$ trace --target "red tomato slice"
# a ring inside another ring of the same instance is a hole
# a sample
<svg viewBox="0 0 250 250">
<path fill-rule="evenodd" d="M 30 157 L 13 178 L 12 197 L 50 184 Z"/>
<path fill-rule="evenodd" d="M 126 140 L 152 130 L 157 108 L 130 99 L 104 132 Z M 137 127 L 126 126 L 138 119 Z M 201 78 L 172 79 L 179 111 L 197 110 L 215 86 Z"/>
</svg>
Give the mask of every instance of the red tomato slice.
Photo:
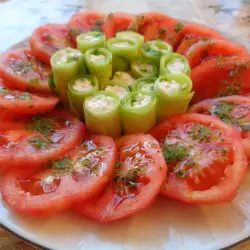
<svg viewBox="0 0 250 250">
<path fill-rule="evenodd" d="M 237 129 L 241 134 L 242 142 L 248 159 L 250 159 L 250 97 L 239 96 L 235 95 L 236 96 L 221 97 L 223 98 L 208 99 L 200 102 L 194 105 L 190 108 L 189 112 L 196 113 L 200 113 L 210 115 L 217 117 L 223 121 L 237 128 Z"/>
<path fill-rule="evenodd" d="M 188 34 L 184 36 L 184 37 L 176 49 L 176 53 L 178 53 L 184 55 L 191 46 L 200 41 L 205 41 L 208 39 L 204 38 L 195 36 L 191 34 Z"/>
<path fill-rule="evenodd" d="M 3 121 L 0 126 L 0 170 L 8 170 L 14 168 L 32 169 L 39 168 L 49 160 L 55 160 L 72 149 L 79 144 L 84 135 L 84 127 L 80 120 L 70 113 L 65 111 L 55 111 L 48 114 L 40 116 L 34 116 L 31 118 L 14 118 L 11 120 Z"/>
<path fill-rule="evenodd" d="M 84 11 L 86 12 L 81 12 L 73 15 L 70 20 L 68 24 L 68 27 L 71 38 L 75 41 L 76 41 L 76 36 L 77 36 L 82 33 L 85 33 L 91 31 L 101 31 L 101 29 L 105 16 L 102 12 L 94 11 Z"/>
<path fill-rule="evenodd" d="M 169 169 L 166 181 L 162 188 L 161 193 L 164 196 L 176 199 L 186 203 L 202 205 L 217 204 L 233 200 L 236 195 L 238 189 L 241 184 L 247 170 L 247 162 L 239 134 L 233 127 L 213 117 L 199 114 L 183 114 L 171 117 L 169 120 L 164 121 L 152 129 L 151 133 L 159 142 Z"/>
<path fill-rule="evenodd" d="M 109 39 L 116 36 L 114 35 L 118 32 L 127 30 L 134 20 L 135 19 L 134 16 L 126 14 L 127 13 L 117 12 L 116 13 L 112 13 L 108 15 L 102 26 L 102 31 L 106 36 L 107 39 Z"/>
<path fill-rule="evenodd" d="M 149 206 L 158 194 L 165 177 L 167 168 L 160 150 L 159 145 L 156 140 L 149 135 L 135 134 L 122 137 L 117 142 L 117 147 L 119 154 L 119 160 L 117 163 L 115 179 L 111 181 L 103 192 L 94 198 L 81 204 L 75 205 L 75 210 L 87 216 L 88 217 L 101 222 L 108 222 L 120 219 L 131 215 Z"/>
<path fill-rule="evenodd" d="M 183 37 L 181 32 L 184 26 L 184 24 L 173 18 L 171 17 L 167 16 L 160 22 L 159 26 L 160 38 L 162 39 L 171 45 L 173 48 L 175 50 L 177 46 L 181 41 L 181 40 Z"/>
<path fill-rule="evenodd" d="M 69 47 L 75 48 L 75 44 L 72 41 L 70 36 L 69 35 L 67 26 L 62 24 L 46 24 L 46 25 L 38 27 L 33 33 L 30 39 L 30 46 L 32 55 L 33 55 L 41 61 L 45 63 L 50 64 L 50 59 L 53 54 L 57 51 L 64 48 Z"/>
<path fill-rule="evenodd" d="M 2 196 L 5 201 L 14 209 L 19 212 L 37 216 L 46 215 L 54 213 L 68 209 L 74 201 L 81 201 L 91 197 L 105 187 L 112 175 L 116 159 L 116 147 L 112 138 L 105 136 L 90 136 L 83 144 L 74 149 L 68 156 L 57 161 L 53 161 L 48 165 L 49 169 L 37 174 L 33 174 L 27 171 L 19 170 L 11 172 L 5 176 L 3 181 Z"/>
<path fill-rule="evenodd" d="M 223 96 L 231 95 L 246 94 L 250 92 L 250 81 L 247 79 L 250 79 L 250 57 L 224 57 L 214 58 L 207 61 L 192 70 L 191 74 L 191 78 L 193 82 L 193 89 L 195 93 L 193 100 L 193 103 L 206 99 Z"/>
<path fill-rule="evenodd" d="M 13 50 L 8 51 L 1 56 L 0 61 L 0 77 L 2 77 L 5 82 L 6 86 L 20 90 L 27 91 L 33 91 L 45 93 L 50 93 L 51 91 L 48 85 L 48 81 L 51 74 L 51 70 L 50 66 L 46 65 L 35 58 L 31 53 L 30 49 L 19 49 Z"/>
<path fill-rule="evenodd" d="M 165 16 L 167 15 L 157 12 L 147 12 L 140 14 L 137 18 L 137 23 L 138 21 L 139 30 L 138 28 L 139 33 L 143 35 L 145 39 L 145 41 L 157 40 L 158 39 L 160 35 L 159 30 L 159 23 L 169 17 Z"/>
<path fill-rule="evenodd" d="M 59 102 L 59 98 L 55 96 L 49 95 L 42 95 L 26 92 L 6 88 L 4 84 L 0 82 L 0 113 L 1 115 L 6 114 L 6 118 L 11 113 L 17 114 L 32 115 L 40 113 L 43 113 L 52 111 Z"/>
<path fill-rule="evenodd" d="M 221 40 L 208 40 L 206 41 L 202 40 L 194 44 L 188 49 L 184 55 L 185 55 L 189 62 L 191 68 L 195 68 L 196 67 L 200 64 L 207 60 L 215 57 L 228 56 L 238 56 L 245 55 L 248 53 L 244 46 L 239 45 L 229 42 Z"/>
</svg>

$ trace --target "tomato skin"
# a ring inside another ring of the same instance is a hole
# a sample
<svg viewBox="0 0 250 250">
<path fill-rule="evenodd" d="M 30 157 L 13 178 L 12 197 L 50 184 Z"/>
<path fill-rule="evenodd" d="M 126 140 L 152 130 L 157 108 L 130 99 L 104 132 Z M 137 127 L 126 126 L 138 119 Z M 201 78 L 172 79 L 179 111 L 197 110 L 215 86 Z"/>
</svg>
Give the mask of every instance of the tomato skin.
<svg viewBox="0 0 250 250">
<path fill-rule="evenodd" d="M 22 114 L 27 115 L 33 115 L 35 114 L 48 112 L 52 111 L 59 102 L 60 101 L 58 97 L 51 95 L 42 95 L 31 93 L 15 90 L 9 89 L 5 87 L 4 83 L 0 83 L 0 113 L 2 117 L 6 114 L 7 119 L 10 114 L 14 114 L 18 115 Z"/>
<path fill-rule="evenodd" d="M 203 42 L 204 38 L 195 36 L 191 34 L 188 34 L 184 36 L 184 37 L 176 49 L 176 53 L 178 53 L 184 55 L 185 55 L 188 49 L 193 45 L 198 42 L 202 40 Z"/>
<path fill-rule="evenodd" d="M 101 31 L 101 26 L 105 18 L 105 17 L 104 13 L 97 11 L 84 11 L 86 12 L 82 12 L 74 14 L 71 18 L 67 26 L 69 30 L 70 35 L 73 41 L 76 42 L 76 36 L 82 33 L 88 32 L 89 31 L 93 31 L 97 30 Z"/>
<path fill-rule="evenodd" d="M 246 79 L 249 79 L 250 75 L 250 57 L 248 56 L 240 57 L 214 58 L 209 60 L 200 65 L 192 70 L 191 74 L 191 78 L 193 82 L 193 89 L 195 93 L 192 103 L 196 103 L 202 100 L 217 97 L 222 95 L 226 96 L 228 95 L 243 94 L 248 94 L 250 91 L 250 82 Z"/>
<path fill-rule="evenodd" d="M 75 48 L 75 44 L 72 41 L 69 35 L 68 30 L 66 25 L 60 24 L 46 24 L 35 29 L 29 41 L 32 55 L 33 55 L 38 59 L 43 62 L 47 64 L 50 64 L 50 59 L 53 54 L 57 51 L 64 48 L 68 47 Z"/>
<path fill-rule="evenodd" d="M 16 168 L 29 169 L 40 169 L 48 160 L 57 160 L 62 155 L 73 149 L 74 147 L 78 145 L 85 136 L 85 128 L 79 119 L 69 112 L 65 111 L 54 111 L 43 116 L 41 118 L 50 119 L 56 124 L 56 128 L 49 136 L 50 144 L 45 148 L 39 148 L 29 142 L 37 138 L 44 140 L 48 139 L 47 137 L 38 132 L 27 129 L 32 118 L 26 117 L 15 117 L 11 120 L 7 120 L 2 123 L 0 127 L 0 136 L 3 140 L 0 146 L 0 170 L 5 171 Z M 21 135 L 17 138 L 13 138 L 13 134 Z"/>
<path fill-rule="evenodd" d="M 39 61 L 32 55 L 31 50 L 27 49 L 16 49 L 5 52 L 1 57 L 0 60 L 0 77 L 4 80 L 7 87 L 17 89 L 17 90 L 28 91 L 43 93 L 51 93 L 51 89 L 48 85 L 48 81 L 51 74 L 51 70 L 50 66 L 46 65 Z"/>
<path fill-rule="evenodd" d="M 41 185 L 41 180 L 47 176 L 51 176 L 49 170 L 36 173 L 28 171 L 20 170 L 12 171 L 5 176 L 3 181 L 2 196 L 5 201 L 15 210 L 18 212 L 36 216 L 42 216 L 49 215 L 69 209 L 72 205 L 73 202 L 85 200 L 97 192 L 104 188 L 105 184 L 108 182 L 112 175 L 116 158 L 116 149 L 114 141 L 111 137 L 103 136 L 89 136 L 87 139 L 93 142 L 99 147 L 101 146 L 105 148 L 105 155 L 101 156 L 101 164 L 104 164 L 100 175 L 91 175 L 85 176 L 84 181 L 74 179 L 73 174 L 65 174 L 59 177 L 60 181 L 57 183 L 57 187 L 54 191 L 50 192 L 33 195 L 32 192 L 28 195 L 26 190 L 22 189 L 22 186 L 18 185 L 18 181 L 33 180 L 33 181 L 40 180 L 38 187 L 34 187 L 36 183 L 31 188 L 39 189 Z M 68 155 L 72 160 L 84 155 L 85 147 L 80 145 L 72 151 Z"/>
<path fill-rule="evenodd" d="M 142 13 L 138 16 L 143 19 L 143 23 L 144 24 L 140 25 L 138 32 L 144 36 L 145 38 L 145 43 L 146 41 L 157 40 L 159 37 L 159 23 L 167 17 L 165 14 L 158 12 L 148 12 L 144 13 Z"/>
<path fill-rule="evenodd" d="M 130 216 L 147 207 L 151 204 L 158 194 L 166 174 L 167 168 L 158 144 L 150 135 L 134 134 L 125 136 L 117 140 L 116 144 L 121 162 L 122 162 L 121 171 L 123 171 L 125 167 L 124 163 L 128 169 L 130 165 L 130 162 L 137 153 L 144 152 L 132 147 L 140 147 L 141 143 L 146 143 L 143 145 L 148 145 L 147 153 L 146 154 L 148 158 L 153 160 L 154 162 L 148 165 L 148 169 L 146 171 L 146 179 L 149 178 L 147 184 L 143 185 L 135 196 L 131 195 L 130 199 L 128 196 L 123 197 L 118 194 L 118 190 L 114 181 L 110 181 L 105 190 L 88 201 L 75 205 L 75 210 L 91 219 L 96 220 L 103 223 L 121 219 L 125 217 Z M 143 176 L 139 177 L 143 181 Z"/>
<path fill-rule="evenodd" d="M 219 98 L 211 99 L 204 100 L 191 106 L 189 110 L 190 113 L 208 113 L 209 108 L 214 105 L 221 102 L 225 103 L 234 104 L 244 104 L 249 106 L 250 108 L 250 98 L 245 96 L 240 96 L 235 95 L 231 96 L 223 97 Z M 246 154 L 248 159 L 250 159 L 250 135 L 248 131 L 247 136 L 248 137 L 244 138 L 242 136 L 242 143 Z M 240 131 L 240 128 L 236 128 L 239 129 Z"/>
<path fill-rule="evenodd" d="M 121 12 L 115 12 L 117 13 L 112 13 L 108 15 L 104 22 L 102 26 L 102 31 L 106 36 L 107 39 L 109 39 L 113 37 L 115 37 L 116 33 L 122 31 L 127 30 L 131 24 L 134 20 L 134 16 Z"/>
<path fill-rule="evenodd" d="M 221 57 L 240 56 L 245 55 L 248 53 L 246 49 L 242 46 L 237 45 L 226 41 L 220 40 L 210 40 L 204 41 L 204 40 L 196 43 L 191 46 L 184 54 L 188 60 L 191 68 L 192 69 L 203 63 L 204 61 L 208 60 L 213 57 L 217 57 L 215 58 Z"/>
<path fill-rule="evenodd" d="M 196 122 L 201 123 L 205 126 L 210 126 L 212 123 L 213 129 L 220 128 L 225 132 L 225 136 L 232 145 L 234 150 L 233 153 L 233 164 L 226 167 L 224 173 L 223 179 L 216 185 L 214 185 L 208 189 L 200 191 L 201 190 L 192 190 L 183 179 L 179 177 L 173 172 L 168 172 L 167 182 L 162 186 L 161 195 L 175 199 L 189 204 L 204 205 L 210 205 L 223 203 L 232 201 L 235 197 L 245 175 L 247 170 L 247 161 L 241 141 L 238 132 L 232 127 L 214 117 L 210 116 L 191 113 L 193 114 L 183 114 L 174 116 L 163 122 L 151 130 L 151 135 L 155 137 L 158 141 L 164 139 L 167 134 L 170 133 L 171 128 L 171 124 L 185 124 L 191 122 Z"/>
</svg>

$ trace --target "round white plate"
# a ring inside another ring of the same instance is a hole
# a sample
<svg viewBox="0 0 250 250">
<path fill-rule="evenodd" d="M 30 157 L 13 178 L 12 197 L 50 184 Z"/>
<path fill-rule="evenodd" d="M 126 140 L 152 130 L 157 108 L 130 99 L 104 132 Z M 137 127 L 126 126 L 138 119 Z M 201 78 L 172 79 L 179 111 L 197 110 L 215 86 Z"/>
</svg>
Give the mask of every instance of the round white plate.
<svg viewBox="0 0 250 250">
<path fill-rule="evenodd" d="M 232 203 L 215 206 L 191 206 L 159 197 L 148 209 L 130 218 L 108 224 L 100 224 L 89 220 L 72 212 L 64 213 L 48 218 L 33 218 L 15 213 L 8 208 L 5 203 L 0 200 L 0 224 L 6 229 L 10 231 L 19 237 L 33 244 L 41 247 L 45 249 L 60 250 L 216 250 L 224 248 L 250 237 L 250 172 L 244 181 L 237 197 Z M 25 46 L 26 42 L 22 42 L 14 47 Z"/>
</svg>

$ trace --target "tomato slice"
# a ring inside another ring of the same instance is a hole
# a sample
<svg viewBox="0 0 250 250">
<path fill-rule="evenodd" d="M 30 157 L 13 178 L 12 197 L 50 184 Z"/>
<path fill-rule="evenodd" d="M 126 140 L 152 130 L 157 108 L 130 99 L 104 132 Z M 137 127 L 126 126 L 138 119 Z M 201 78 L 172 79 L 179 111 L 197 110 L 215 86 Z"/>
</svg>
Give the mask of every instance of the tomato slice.
<svg viewBox="0 0 250 250">
<path fill-rule="evenodd" d="M 75 40 L 76 42 L 76 36 L 80 35 L 79 34 L 91 31 L 101 31 L 101 29 L 105 16 L 102 12 L 94 11 L 84 11 L 86 12 L 81 12 L 73 15 L 70 20 L 68 24 L 68 27 L 70 35 L 74 42 Z"/>
<path fill-rule="evenodd" d="M 47 166 L 47 170 L 34 174 L 30 172 L 21 170 L 11 172 L 4 177 L 2 193 L 3 199 L 14 209 L 19 212 L 37 216 L 46 215 L 65 210 L 71 206 L 73 202 L 85 200 L 101 190 L 108 182 L 112 175 L 116 159 L 116 148 L 114 140 L 110 137 L 104 136 L 90 136 L 81 145 L 76 148 L 65 157 L 57 161 L 53 161 Z"/>
<path fill-rule="evenodd" d="M 240 132 L 242 140 L 243 145 L 248 159 L 250 159 L 250 98 L 248 97 L 234 95 L 236 96 L 231 96 L 212 99 L 208 99 L 200 102 L 194 105 L 190 108 L 189 112 L 194 113 L 199 113 L 214 116 L 229 124 L 234 126 Z"/>
<path fill-rule="evenodd" d="M 205 41 L 208 39 L 206 38 L 198 37 L 194 35 L 190 34 L 185 35 L 184 37 L 176 49 L 176 53 L 178 53 L 184 55 L 185 55 L 189 48 L 196 43 L 200 41 Z"/>
<path fill-rule="evenodd" d="M 46 65 L 38 60 L 34 57 L 29 49 L 18 49 L 14 50 L 10 50 L 3 54 L 0 60 L 0 76 L 5 82 L 6 86 L 20 90 L 27 91 L 33 91 L 45 93 L 50 93 L 51 91 L 48 85 L 48 81 L 51 74 L 51 70 L 50 66 Z"/>
<path fill-rule="evenodd" d="M 162 188 L 161 193 L 164 196 L 176 199 L 186 203 L 202 205 L 217 204 L 233 200 L 244 177 L 247 169 L 247 162 L 238 132 L 231 126 L 214 117 L 200 114 L 193 114 L 192 113 L 173 116 L 168 120 L 164 121 L 152 129 L 151 133 L 159 142 L 169 169 L 165 183 Z"/>
<path fill-rule="evenodd" d="M 60 24 L 46 24 L 46 25 L 38 27 L 39 28 L 35 29 L 29 41 L 32 54 L 33 55 L 41 61 L 45 63 L 50 64 L 50 59 L 53 54 L 57 51 L 64 48 L 69 47 L 70 47 L 74 48 L 75 46 L 74 42 L 72 42 L 71 38 L 69 35 L 68 29 L 66 25 Z"/>
<path fill-rule="evenodd" d="M 245 55 L 248 53 L 244 46 L 239 45 L 231 43 L 226 41 L 220 40 L 204 40 L 204 39 L 194 44 L 188 49 L 184 55 L 185 55 L 189 62 L 191 68 L 195 68 L 196 67 L 200 64 L 209 59 L 216 57 L 229 56 L 227 57 L 234 56 L 238 56 Z"/>
<path fill-rule="evenodd" d="M 118 32 L 127 30 L 134 20 L 135 18 L 134 16 L 121 12 L 115 12 L 117 13 L 112 13 L 108 15 L 104 22 L 102 26 L 102 31 L 106 36 L 107 39 L 109 39 L 116 36 L 114 35 Z"/>
<path fill-rule="evenodd" d="M 146 41 L 157 40 L 159 37 L 159 25 L 161 21 L 167 19 L 165 18 L 169 18 L 166 15 L 158 12 L 145 12 L 147 13 L 142 13 L 138 16 L 136 20 L 138 24 L 138 32 L 144 36 L 145 40 Z"/>
<path fill-rule="evenodd" d="M 59 98 L 55 96 L 51 95 L 45 95 L 37 94 L 15 90 L 8 88 L 2 83 L 0 81 L 0 113 L 1 115 L 6 114 L 7 118 L 10 113 L 29 115 L 33 115 L 35 114 L 49 112 L 53 110 L 58 103 L 59 102 Z"/>
<path fill-rule="evenodd" d="M 90 200 L 76 205 L 74 210 L 88 217 L 101 222 L 108 222 L 120 219 L 131 215 L 149 206 L 158 194 L 165 177 L 167 168 L 160 150 L 159 145 L 156 140 L 149 135 L 137 134 L 122 137 L 117 142 L 117 146 L 119 158 L 116 167 L 116 171 L 114 179 L 110 181 L 105 190 L 100 194 Z"/>
<path fill-rule="evenodd" d="M 196 103 L 202 100 L 216 97 L 232 95 L 236 95 L 247 94 L 250 92 L 250 81 L 247 79 L 250 79 L 250 57 L 243 56 L 239 57 L 225 57 L 221 56 L 221 57 L 211 59 L 205 62 L 192 70 L 191 74 L 191 78 L 193 82 L 193 89 L 195 93 L 193 100 L 193 103 Z"/>
<path fill-rule="evenodd" d="M 15 117 L 10 120 L 3 121 L 0 126 L 0 170 L 8 170 L 13 168 L 34 169 L 39 168 L 49 160 L 55 160 L 72 149 L 79 144 L 84 135 L 84 127 L 80 120 L 70 113 L 66 111 L 54 111 L 45 115 L 34 116 L 31 118 L 19 118 Z"/>
<path fill-rule="evenodd" d="M 160 38 L 167 42 L 168 43 L 172 46 L 175 51 L 178 43 L 179 44 L 180 43 L 183 36 L 181 32 L 184 26 L 185 25 L 181 22 L 171 17 L 167 16 L 160 22 L 159 26 Z"/>
</svg>

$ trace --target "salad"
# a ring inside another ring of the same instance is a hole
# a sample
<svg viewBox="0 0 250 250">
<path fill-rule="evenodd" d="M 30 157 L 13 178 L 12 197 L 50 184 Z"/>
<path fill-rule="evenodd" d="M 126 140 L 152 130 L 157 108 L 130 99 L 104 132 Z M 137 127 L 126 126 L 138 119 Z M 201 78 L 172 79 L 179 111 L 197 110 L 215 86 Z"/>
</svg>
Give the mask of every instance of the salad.
<svg viewBox="0 0 250 250">
<path fill-rule="evenodd" d="M 233 43 L 214 30 L 194 23 L 183 23 L 162 13 L 151 12 L 134 15 L 123 13 L 111 13 L 107 15 L 97 11 L 87 11 L 74 14 L 67 24 L 47 24 L 35 29 L 29 40 L 29 48 L 7 50 L 0 58 L 0 118 L 0 170 L 2 174 L 2 198 L 15 212 L 36 216 L 46 216 L 71 209 L 91 219 L 104 223 L 130 216 L 150 206 L 158 195 L 188 204 L 199 205 L 209 205 L 230 202 L 235 198 L 246 173 L 250 154 L 250 55 L 244 46 Z"/>
</svg>

